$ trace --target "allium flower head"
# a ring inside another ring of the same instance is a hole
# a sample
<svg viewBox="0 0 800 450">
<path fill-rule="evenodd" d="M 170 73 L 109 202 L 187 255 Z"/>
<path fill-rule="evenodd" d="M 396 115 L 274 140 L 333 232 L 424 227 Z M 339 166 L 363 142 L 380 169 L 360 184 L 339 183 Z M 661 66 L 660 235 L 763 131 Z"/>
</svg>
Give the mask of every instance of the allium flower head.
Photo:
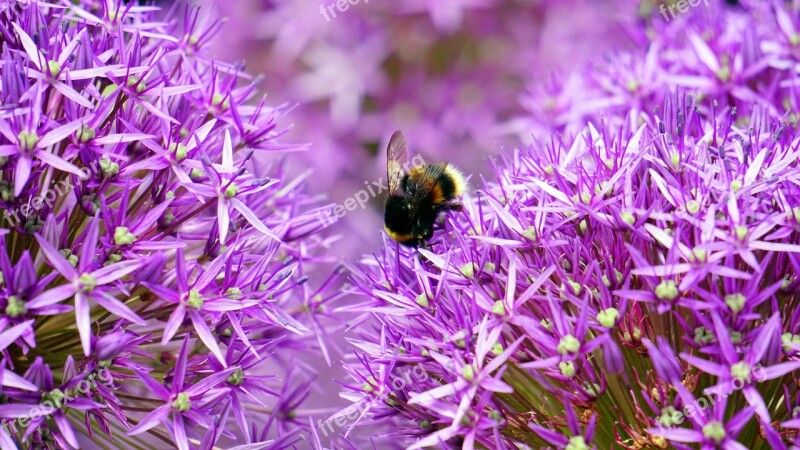
<svg viewBox="0 0 800 450">
<path fill-rule="evenodd" d="M 295 148 L 280 141 L 276 122 L 283 110 L 267 106 L 242 68 L 217 61 L 204 49 L 221 24 L 194 7 L 177 7 L 164 17 L 156 7 L 127 2 L 86 0 L 67 2 L 10 2 L 0 10 L 0 71 L 0 205 L 4 211 L 0 238 L 0 378 L 2 385 L 0 448 L 81 448 L 91 440 L 104 447 L 165 445 L 181 448 L 212 448 L 222 439 L 229 445 L 283 445 L 309 426 L 308 414 L 299 409 L 306 396 L 291 396 L 292 390 L 313 388 L 317 373 L 302 358 L 330 356 L 323 339 L 330 321 L 325 305 L 336 299 L 337 273 L 325 280 L 309 273 L 323 240 L 313 200 L 305 194 L 302 180 L 288 177 L 285 164 L 266 164 L 264 156 Z M 282 414 L 273 413 L 274 405 L 282 405 Z M 308 339 L 313 329 L 319 340 Z"/>
</svg>

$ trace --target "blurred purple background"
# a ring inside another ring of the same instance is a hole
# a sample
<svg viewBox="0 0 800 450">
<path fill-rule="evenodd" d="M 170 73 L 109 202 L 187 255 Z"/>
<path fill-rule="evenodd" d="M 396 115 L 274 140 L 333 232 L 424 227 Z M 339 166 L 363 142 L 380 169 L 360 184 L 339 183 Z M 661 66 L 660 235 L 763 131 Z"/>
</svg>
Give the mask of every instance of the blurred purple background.
<svg viewBox="0 0 800 450">
<path fill-rule="evenodd" d="M 374 181 L 385 178 L 385 145 L 393 130 L 402 129 L 409 138 L 412 156 L 419 152 L 426 162 L 450 161 L 472 177 L 473 189 L 486 171 L 486 157 L 530 140 L 532 132 L 545 139 L 553 130 L 532 128 L 531 117 L 552 115 L 541 107 L 540 88 L 551 77 L 574 70 L 601 53 L 630 46 L 624 25 L 635 19 L 637 2 L 612 0 L 601 1 L 489 0 L 416 0 L 397 2 L 382 0 L 353 0 L 342 13 L 333 1 L 311 0 L 204 0 L 208 13 L 228 19 L 215 39 L 216 55 L 232 63 L 244 62 L 247 72 L 264 76 L 261 85 L 273 105 L 284 104 L 291 108 L 282 124 L 293 124 L 283 141 L 309 144 L 308 151 L 290 157 L 296 174 L 312 168 L 310 187 L 333 203 L 341 204 Z M 382 195 L 375 197 L 363 210 L 357 207 L 330 228 L 332 233 L 343 237 L 328 253 L 350 259 L 376 250 L 380 241 Z"/>
</svg>

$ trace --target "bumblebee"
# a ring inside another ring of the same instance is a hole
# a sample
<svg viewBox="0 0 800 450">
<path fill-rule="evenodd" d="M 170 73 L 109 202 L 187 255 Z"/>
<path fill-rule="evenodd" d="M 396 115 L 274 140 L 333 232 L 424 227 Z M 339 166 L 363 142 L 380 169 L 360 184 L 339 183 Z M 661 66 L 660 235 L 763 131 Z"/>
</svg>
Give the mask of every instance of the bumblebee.
<svg viewBox="0 0 800 450">
<path fill-rule="evenodd" d="M 387 164 L 389 197 L 386 202 L 384 214 L 384 228 L 389 237 L 403 245 L 411 247 L 419 247 L 432 237 L 434 224 L 440 212 L 447 211 L 461 211 L 462 205 L 455 200 L 466 191 L 467 185 L 465 178 L 457 169 L 446 162 L 434 164 L 424 164 L 405 170 L 408 157 L 406 136 L 400 131 L 396 131 L 392 136 L 387 147 Z"/>
</svg>

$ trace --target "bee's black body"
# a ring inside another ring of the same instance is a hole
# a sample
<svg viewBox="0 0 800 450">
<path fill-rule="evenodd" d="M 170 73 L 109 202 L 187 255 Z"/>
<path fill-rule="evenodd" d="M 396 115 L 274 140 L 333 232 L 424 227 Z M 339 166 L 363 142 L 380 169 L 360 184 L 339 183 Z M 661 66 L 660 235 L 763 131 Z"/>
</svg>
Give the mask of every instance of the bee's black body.
<svg viewBox="0 0 800 450">
<path fill-rule="evenodd" d="M 400 166 L 406 158 L 406 140 L 402 133 L 398 131 L 392 136 L 388 149 L 389 196 L 385 205 L 384 226 L 385 230 L 390 237 L 403 245 L 415 247 L 423 244 L 432 237 L 434 224 L 440 211 L 461 209 L 461 205 L 453 201 L 464 192 L 466 184 L 460 172 L 446 163 L 420 165 L 405 172 Z"/>
</svg>

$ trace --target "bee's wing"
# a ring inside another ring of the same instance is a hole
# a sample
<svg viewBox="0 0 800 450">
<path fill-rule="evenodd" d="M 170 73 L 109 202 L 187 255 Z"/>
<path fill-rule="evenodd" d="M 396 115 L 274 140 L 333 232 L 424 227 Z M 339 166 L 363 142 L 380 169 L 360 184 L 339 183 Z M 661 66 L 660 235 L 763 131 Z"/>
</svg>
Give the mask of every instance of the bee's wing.
<svg viewBox="0 0 800 450">
<path fill-rule="evenodd" d="M 407 144 L 406 138 L 402 131 L 397 130 L 391 137 L 387 149 L 387 167 L 389 194 L 394 195 L 398 194 L 402 191 L 401 184 L 402 180 L 405 174 L 403 167 L 406 163 L 408 157 Z"/>
<path fill-rule="evenodd" d="M 442 163 L 432 164 L 425 166 L 420 166 L 412 169 L 410 176 L 414 179 L 417 189 L 413 194 L 412 203 L 413 207 L 419 207 L 437 185 L 441 176 L 445 171 L 448 165 L 447 161 Z"/>
</svg>

